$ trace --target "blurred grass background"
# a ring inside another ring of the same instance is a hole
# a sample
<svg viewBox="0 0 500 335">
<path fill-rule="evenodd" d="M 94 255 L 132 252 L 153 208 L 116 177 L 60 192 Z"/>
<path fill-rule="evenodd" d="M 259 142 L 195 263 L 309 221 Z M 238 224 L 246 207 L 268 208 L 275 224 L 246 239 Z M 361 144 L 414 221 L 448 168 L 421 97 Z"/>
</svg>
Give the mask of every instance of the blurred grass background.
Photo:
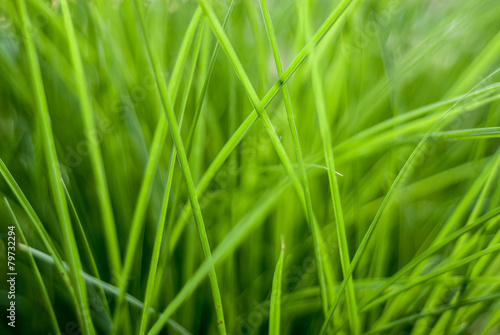
<svg viewBox="0 0 500 335">
<path fill-rule="evenodd" d="M 18 334 L 76 333 L 135 334 L 152 329 L 151 333 L 236 334 L 268 334 L 270 319 L 280 324 L 280 333 L 299 334 L 325 332 L 344 334 L 498 334 L 500 330 L 499 222 L 500 114 L 499 104 L 500 2 L 492 0 L 460 1 L 289 1 L 269 0 L 267 4 L 284 69 L 286 78 L 314 215 L 304 210 L 304 180 L 294 184 L 301 171 L 280 84 L 260 0 L 202 1 L 203 11 L 194 0 L 90 1 L 0 0 L 0 157 L 4 165 L 0 182 L 1 264 L 6 269 L 6 229 L 18 220 L 16 301 Z M 208 253 L 200 243 L 199 228 L 204 227 L 213 253 L 225 323 L 221 325 L 204 261 Z M 185 174 L 172 154 L 175 148 L 189 160 L 189 173 L 195 186 L 203 221 L 193 220 Z M 56 269 L 33 213 L 38 217 L 62 262 L 76 261 L 75 268 L 67 269 L 72 285 Z M 237 57 L 228 56 L 227 44 L 218 50 L 213 21 L 203 15 L 212 9 L 220 22 Z M 250 122 L 255 105 L 249 86 L 261 100 L 271 92 L 264 107 L 273 127 L 266 128 L 260 120 Z M 168 101 L 178 121 L 183 150 L 173 142 L 165 119 Z M 359 255 L 352 277 L 353 296 L 342 294 L 341 281 L 349 292 L 341 251 L 350 260 Z M 332 169 L 324 155 L 331 146 L 337 175 L 339 202 L 332 198 Z M 293 169 L 284 169 L 275 142 L 267 134 L 273 128 Z M 92 326 L 86 329 L 76 295 L 82 288 Z M 283 242 L 285 246 L 280 290 L 272 283 Z M 38 89 L 28 43 L 33 44 L 43 87 Z M 2 272 L 0 305 L 7 309 L 6 270 Z M 150 272 L 149 319 L 141 328 Z M 39 94 L 46 101 L 52 133 L 44 122 Z M 64 208 L 68 211 L 72 232 L 61 229 Z M 347 246 L 342 246 L 338 222 L 344 221 Z M 80 262 L 87 286 L 77 286 Z M 270 313 L 271 297 L 281 296 L 277 309 Z M 158 235 L 159 259 L 156 266 L 153 246 Z M 66 200 L 54 201 L 64 183 Z M 248 80 L 233 69 L 240 61 Z M 56 162 L 47 151 L 50 142 L 55 146 Z M 3 319 L 2 333 L 12 332 Z M 67 251 L 76 245 L 77 259 Z M 168 96 L 162 95 L 161 83 L 166 84 Z M 44 287 L 33 274 L 39 270 Z M 51 308 L 59 330 L 50 320 Z M 31 249 L 37 270 L 30 261 Z M 324 131 L 331 133 L 327 145 Z M 28 243 L 21 241 L 21 228 Z M 19 190 L 27 197 L 23 204 Z"/>
</svg>

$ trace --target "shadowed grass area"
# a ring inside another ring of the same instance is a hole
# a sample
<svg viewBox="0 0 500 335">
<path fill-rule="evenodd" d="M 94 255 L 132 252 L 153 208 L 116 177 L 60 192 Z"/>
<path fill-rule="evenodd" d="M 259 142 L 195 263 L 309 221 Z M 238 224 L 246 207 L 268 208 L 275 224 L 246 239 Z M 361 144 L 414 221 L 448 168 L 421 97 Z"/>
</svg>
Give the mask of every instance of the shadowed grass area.
<svg viewBox="0 0 500 335">
<path fill-rule="evenodd" d="M 500 33 L 500 2 L 491 0 L 468 1 L 258 0 L 133 0 L 99 1 L 0 0 L 0 218 L 1 308 L 6 311 L 12 299 L 8 297 L 9 231 L 15 231 L 16 328 L 0 323 L 1 334 L 413 334 L 496 334 L 500 332 Z"/>
</svg>

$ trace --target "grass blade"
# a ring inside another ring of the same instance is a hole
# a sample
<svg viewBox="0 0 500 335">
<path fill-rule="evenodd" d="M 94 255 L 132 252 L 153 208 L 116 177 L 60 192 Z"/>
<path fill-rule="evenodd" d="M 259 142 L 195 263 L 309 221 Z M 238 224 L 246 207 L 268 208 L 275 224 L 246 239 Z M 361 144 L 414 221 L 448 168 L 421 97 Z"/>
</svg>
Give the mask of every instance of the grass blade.
<svg viewBox="0 0 500 335">
<path fill-rule="evenodd" d="M 35 93 L 38 117 L 42 123 L 43 141 L 46 158 L 47 167 L 49 171 L 49 177 L 58 216 L 63 234 L 63 239 L 67 258 L 70 265 L 72 285 L 75 287 L 76 299 L 75 303 L 77 307 L 79 317 L 84 331 L 90 334 L 95 333 L 91 319 L 90 319 L 86 288 L 83 279 L 78 275 L 81 271 L 81 262 L 74 234 L 64 193 L 54 141 L 43 83 L 35 47 L 32 37 L 32 30 L 26 6 L 24 0 L 18 0 L 18 5 L 20 10 L 23 23 L 23 34 L 28 57 L 31 78 Z"/>
<path fill-rule="evenodd" d="M 285 245 L 283 240 L 282 243 L 282 247 L 278 261 L 276 265 L 276 268 L 273 280 L 271 296 L 270 318 L 269 323 L 269 335 L 280 335 L 281 312 L 280 314 L 281 306 L 281 297 L 282 291 L 281 286 L 283 267 Z"/>
</svg>

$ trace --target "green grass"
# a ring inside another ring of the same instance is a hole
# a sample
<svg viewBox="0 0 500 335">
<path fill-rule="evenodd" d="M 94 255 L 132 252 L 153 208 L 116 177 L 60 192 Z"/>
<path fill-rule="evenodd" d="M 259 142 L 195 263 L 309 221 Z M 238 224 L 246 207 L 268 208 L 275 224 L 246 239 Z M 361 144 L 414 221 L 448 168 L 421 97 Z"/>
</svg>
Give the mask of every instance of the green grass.
<svg viewBox="0 0 500 335">
<path fill-rule="evenodd" d="M 16 226 L 16 330 L 1 322 L 1 334 L 295 334 L 498 334 L 500 330 L 500 35 L 498 31 L 500 4 L 496 1 L 299 0 L 295 1 L 243 0 L 148 0 L 98 1 L 0 0 L 0 197 L 1 268 L 6 270 L 8 226 Z M 7 309 L 7 271 L 2 272 L 0 307 Z"/>
<path fill-rule="evenodd" d="M 273 279 L 270 304 L 269 327 L 269 334 L 272 335 L 280 334 L 281 316 L 281 308 L 282 280 L 283 266 L 284 252 L 285 248 L 284 241 L 282 241 L 282 248 L 276 267 Z"/>
</svg>

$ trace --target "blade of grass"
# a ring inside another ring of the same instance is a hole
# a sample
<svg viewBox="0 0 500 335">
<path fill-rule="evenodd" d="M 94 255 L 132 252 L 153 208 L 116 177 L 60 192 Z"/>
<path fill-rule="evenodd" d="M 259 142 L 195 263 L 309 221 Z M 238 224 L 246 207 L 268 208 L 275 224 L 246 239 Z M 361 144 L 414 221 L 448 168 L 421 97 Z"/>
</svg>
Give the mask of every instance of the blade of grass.
<svg viewBox="0 0 500 335">
<path fill-rule="evenodd" d="M 193 118 L 189 131 L 186 147 L 187 156 L 189 157 L 191 153 L 192 142 L 199 120 L 201 114 L 201 110 L 204 103 L 206 94 L 217 58 L 220 47 L 220 43 L 216 42 L 204 80 L 201 90 L 199 93 Z M 173 194 L 175 195 L 168 220 L 166 236 L 170 239 L 173 224 L 175 217 L 176 210 L 178 207 L 181 197 L 179 197 L 181 184 L 179 182 L 176 186 Z M 166 260 L 171 251 L 169 247 L 171 243 L 167 242 L 167 246 L 160 262 L 159 278 L 162 278 L 165 270 L 166 270 Z M 225 29 L 235 5 L 236 0 L 232 0 L 227 10 L 223 25 L 224 30 Z M 183 117 L 185 109 L 185 103 L 181 111 L 180 129 L 182 127 L 183 121 Z M 195 71 L 195 67 L 192 65 L 191 74 L 194 75 Z M 187 95 L 186 93 L 182 101 L 187 101 Z M 201 32 L 199 37 L 202 37 Z M 190 87 L 191 85 L 185 85 Z"/>
<path fill-rule="evenodd" d="M 212 29 L 233 67 L 236 73 L 244 87 L 247 94 L 252 104 L 256 110 L 265 128 L 268 133 L 274 147 L 287 172 L 290 176 L 296 188 L 300 191 L 301 188 L 296 175 L 293 170 L 290 162 L 275 130 L 250 81 L 232 45 L 219 22 L 212 8 L 206 0 L 198 0 Z"/>
<path fill-rule="evenodd" d="M 200 117 L 202 108 L 204 104 L 206 95 L 215 65 L 220 48 L 219 42 L 217 41 L 214 48 L 203 84 L 197 100 L 196 107 L 186 143 L 186 151 L 189 158 L 191 152 L 193 139 Z M 170 237 L 171 230 L 173 226 L 173 221 L 175 218 L 175 210 L 178 206 L 181 197 L 175 196 L 172 207 L 173 209 L 170 214 L 167 227 L 168 231 L 167 235 Z M 232 0 L 226 13 L 223 24 L 223 29 L 225 29 L 235 5 L 236 0 Z M 174 194 L 179 194 L 180 185 L 178 184 L 175 189 Z M 170 247 L 167 252 L 171 252 Z"/>
<path fill-rule="evenodd" d="M 476 78 L 483 73 L 488 70 L 492 63 L 494 63 L 497 54 L 500 49 L 500 33 L 498 33 L 488 44 L 481 52 L 476 59 L 471 62 L 468 68 L 463 71 L 460 77 L 456 80 L 454 85 L 448 91 L 447 95 L 452 96 L 456 94 L 460 93 L 466 90 L 466 88 L 473 84 L 475 79 Z"/>
<path fill-rule="evenodd" d="M 481 285 L 500 284 L 500 277 L 482 276 L 471 278 L 464 276 L 453 276 L 445 278 L 441 276 L 429 280 L 429 283 L 433 283 L 438 282 L 447 284 L 451 286 L 459 286 L 463 284 L 470 283 Z M 319 301 L 319 286 L 311 286 L 298 291 L 287 294 L 283 296 L 283 300 L 288 299 L 293 302 L 302 300 L 313 299 Z M 373 278 L 357 280 L 354 281 L 355 287 L 360 289 L 373 291 L 382 285 L 384 285 L 389 278 L 384 277 L 380 278 Z M 391 287 L 401 287 L 412 280 L 408 278 L 403 278 L 393 283 Z M 336 282 L 334 288 L 339 289 L 341 282 Z M 348 320 L 344 320 L 344 325 L 347 324 Z M 341 329 L 343 326 L 339 326 Z M 317 306 L 319 306 L 318 302 Z"/>
<path fill-rule="evenodd" d="M 200 92 L 197 100 L 195 112 L 193 118 L 186 143 L 186 150 L 189 156 L 191 150 L 192 142 L 204 102 L 205 98 L 212 75 L 219 52 L 220 48 L 220 44 L 217 40 L 210 60 L 207 72 Z M 236 0 L 232 0 L 227 11 L 222 25 L 222 29 L 225 30 L 230 18 L 234 8 Z"/>
<path fill-rule="evenodd" d="M 484 128 L 467 129 L 452 131 L 437 132 L 434 137 L 438 139 L 456 139 L 460 140 L 467 139 L 477 139 L 496 138 L 500 137 L 500 127 L 488 127 Z"/>
</svg>

